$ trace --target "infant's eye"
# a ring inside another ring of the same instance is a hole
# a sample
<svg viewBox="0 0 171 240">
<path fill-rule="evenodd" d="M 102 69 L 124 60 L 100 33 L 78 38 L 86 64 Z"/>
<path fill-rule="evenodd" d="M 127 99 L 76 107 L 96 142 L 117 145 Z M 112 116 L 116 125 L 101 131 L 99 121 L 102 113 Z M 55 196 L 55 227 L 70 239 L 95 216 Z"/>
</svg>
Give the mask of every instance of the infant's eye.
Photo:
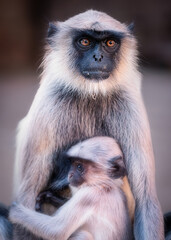
<svg viewBox="0 0 171 240">
<path fill-rule="evenodd" d="M 81 39 L 80 41 L 81 45 L 85 46 L 89 46 L 90 44 L 90 40 L 85 38 L 86 39 Z"/>
<path fill-rule="evenodd" d="M 77 170 L 82 173 L 84 170 L 83 166 L 81 165 L 83 164 L 78 164 L 77 166 Z"/>
<path fill-rule="evenodd" d="M 107 46 L 110 47 L 114 47 L 115 43 L 115 41 L 113 40 L 108 40 L 106 43 Z"/>
</svg>

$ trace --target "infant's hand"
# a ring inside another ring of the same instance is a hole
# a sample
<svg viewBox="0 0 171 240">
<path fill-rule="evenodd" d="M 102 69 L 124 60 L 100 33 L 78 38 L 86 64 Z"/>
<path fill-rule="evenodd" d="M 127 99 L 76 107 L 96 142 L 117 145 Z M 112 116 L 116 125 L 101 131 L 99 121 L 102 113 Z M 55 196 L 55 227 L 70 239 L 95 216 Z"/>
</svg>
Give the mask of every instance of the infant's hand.
<svg viewBox="0 0 171 240">
<path fill-rule="evenodd" d="M 42 204 L 47 203 L 49 203 L 51 198 L 53 195 L 50 191 L 44 191 L 40 193 L 39 194 L 36 199 L 36 201 L 35 210 L 41 212 L 42 210 Z"/>
<path fill-rule="evenodd" d="M 39 194 L 36 199 L 36 201 L 35 210 L 41 212 L 42 210 L 42 204 L 47 203 L 48 203 L 54 206 L 55 207 L 59 208 L 61 206 L 67 201 L 67 199 L 60 196 L 55 195 L 53 192 L 46 190 L 48 191 L 44 191 L 40 193 Z"/>
</svg>

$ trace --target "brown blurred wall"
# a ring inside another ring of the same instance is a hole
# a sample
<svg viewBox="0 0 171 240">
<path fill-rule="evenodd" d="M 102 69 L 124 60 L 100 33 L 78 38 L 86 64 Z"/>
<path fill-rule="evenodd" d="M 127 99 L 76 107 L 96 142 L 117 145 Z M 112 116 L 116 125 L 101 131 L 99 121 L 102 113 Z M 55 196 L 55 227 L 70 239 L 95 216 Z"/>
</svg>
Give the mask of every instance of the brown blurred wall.
<svg viewBox="0 0 171 240">
<path fill-rule="evenodd" d="M 56 20 L 63 20 L 82 11 L 84 11 L 91 8 L 104 11 L 119 20 L 126 23 L 135 22 L 135 33 L 141 41 L 140 47 L 141 57 L 143 60 L 143 64 L 152 65 L 158 65 L 166 67 L 171 67 L 171 0 L 146 0 L 142 1 L 132 0 L 110 0 L 106 1 L 98 0 L 91 0 L 83 1 L 77 0 L 63 1 L 51 0 L 47 1 L 41 0 L 0 0 L 0 71 L 21 70 L 38 66 L 41 58 L 45 35 L 49 21 Z"/>
</svg>

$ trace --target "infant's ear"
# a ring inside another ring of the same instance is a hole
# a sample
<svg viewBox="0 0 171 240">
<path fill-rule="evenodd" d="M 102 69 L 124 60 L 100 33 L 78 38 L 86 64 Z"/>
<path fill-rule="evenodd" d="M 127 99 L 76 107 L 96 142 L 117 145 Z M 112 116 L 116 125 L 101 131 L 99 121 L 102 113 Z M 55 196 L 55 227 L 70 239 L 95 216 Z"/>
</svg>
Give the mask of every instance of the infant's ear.
<svg viewBox="0 0 171 240">
<path fill-rule="evenodd" d="M 111 159 L 110 159 L 109 163 L 110 161 L 110 177 L 113 178 L 117 179 L 118 178 L 123 178 L 127 173 L 124 162 L 123 163 L 123 159 L 122 156 L 119 156 L 115 157 Z"/>
</svg>

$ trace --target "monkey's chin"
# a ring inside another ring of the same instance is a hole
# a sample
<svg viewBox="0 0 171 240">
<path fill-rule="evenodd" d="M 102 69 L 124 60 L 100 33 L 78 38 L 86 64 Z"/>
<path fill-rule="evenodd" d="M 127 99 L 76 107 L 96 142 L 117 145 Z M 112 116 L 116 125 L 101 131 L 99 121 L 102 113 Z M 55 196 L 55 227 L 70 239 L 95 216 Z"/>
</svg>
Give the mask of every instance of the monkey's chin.
<svg viewBox="0 0 171 240">
<path fill-rule="evenodd" d="M 83 71 L 82 73 L 85 78 L 90 80 L 97 81 L 101 81 L 106 79 L 109 78 L 110 74 L 110 72 L 97 70 L 95 71 Z"/>
</svg>

